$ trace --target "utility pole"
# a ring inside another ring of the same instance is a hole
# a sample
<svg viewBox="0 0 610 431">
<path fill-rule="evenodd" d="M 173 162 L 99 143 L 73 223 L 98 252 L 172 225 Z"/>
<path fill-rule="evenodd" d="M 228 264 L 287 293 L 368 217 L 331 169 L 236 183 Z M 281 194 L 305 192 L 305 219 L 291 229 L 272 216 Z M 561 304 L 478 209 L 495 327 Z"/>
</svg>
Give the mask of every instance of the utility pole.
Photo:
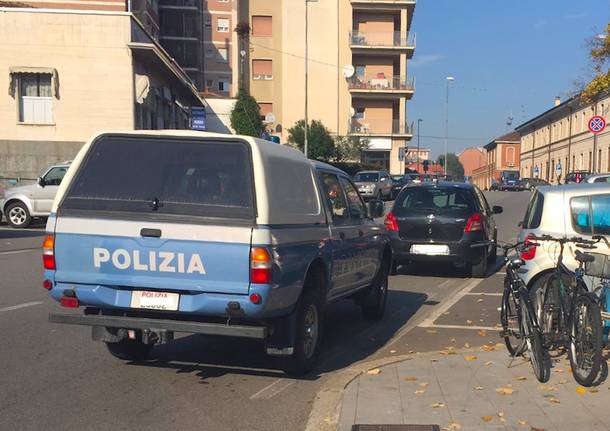
<svg viewBox="0 0 610 431">
<path fill-rule="evenodd" d="M 420 125 L 423 120 L 418 118 L 417 123 L 417 149 L 416 160 L 417 158 L 416 165 L 416 169 L 419 174 L 420 149 Z"/>
<path fill-rule="evenodd" d="M 446 76 L 446 93 L 445 116 L 445 131 L 444 150 L 445 154 L 444 163 L 444 167 L 445 175 L 447 175 L 447 166 L 448 144 L 448 135 L 449 113 L 449 83 L 456 79 L 452 76 Z"/>
</svg>

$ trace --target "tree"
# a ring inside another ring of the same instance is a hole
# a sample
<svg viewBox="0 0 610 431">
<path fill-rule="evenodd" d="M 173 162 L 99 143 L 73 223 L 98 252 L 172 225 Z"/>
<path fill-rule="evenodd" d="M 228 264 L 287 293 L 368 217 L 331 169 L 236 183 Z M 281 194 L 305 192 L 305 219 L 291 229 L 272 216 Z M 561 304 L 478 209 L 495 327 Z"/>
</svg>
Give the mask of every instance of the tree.
<svg viewBox="0 0 610 431">
<path fill-rule="evenodd" d="M 464 176 L 464 168 L 456 154 L 452 153 L 447 153 L 447 170 L 446 174 L 451 176 L 454 180 L 459 181 L 463 180 Z M 439 165 L 444 166 L 445 155 L 440 155 L 437 162 Z"/>
<path fill-rule="evenodd" d="M 264 129 L 259 106 L 254 97 L 250 96 L 245 89 L 240 89 L 238 92 L 237 99 L 230 115 L 231 126 L 237 134 L 256 137 L 260 137 Z"/>
<path fill-rule="evenodd" d="M 590 49 L 590 57 L 594 76 L 590 82 L 586 84 L 581 94 L 582 101 L 586 103 L 591 103 L 601 94 L 610 91 L 610 22 L 606 27 L 603 33 L 592 38 L 588 42 Z"/>
<path fill-rule="evenodd" d="M 362 152 L 368 149 L 368 140 L 352 137 L 348 137 L 340 136 L 335 139 L 335 151 L 334 160 L 337 162 L 350 162 L 359 161 L 361 158 Z"/>
<path fill-rule="evenodd" d="M 329 130 L 325 127 L 321 121 L 313 120 L 308 127 L 308 158 L 318 160 L 329 161 L 335 158 L 336 152 L 335 142 L 330 135 Z M 304 136 L 305 120 L 298 120 L 293 127 L 288 129 L 289 134 L 288 138 L 288 142 L 303 152 L 304 146 Z"/>
</svg>

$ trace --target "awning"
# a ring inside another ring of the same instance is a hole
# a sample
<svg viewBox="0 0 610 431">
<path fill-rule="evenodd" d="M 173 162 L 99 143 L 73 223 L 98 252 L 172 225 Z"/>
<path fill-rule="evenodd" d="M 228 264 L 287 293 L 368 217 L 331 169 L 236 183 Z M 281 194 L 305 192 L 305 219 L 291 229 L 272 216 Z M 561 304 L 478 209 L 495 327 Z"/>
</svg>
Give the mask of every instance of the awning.
<svg viewBox="0 0 610 431">
<path fill-rule="evenodd" d="M 59 82 L 57 70 L 54 68 L 39 67 L 21 66 L 14 66 L 9 68 L 10 81 L 9 82 L 9 94 L 11 97 L 15 97 L 17 85 L 16 75 L 21 74 L 51 74 L 51 91 L 53 97 L 59 98 Z"/>
</svg>

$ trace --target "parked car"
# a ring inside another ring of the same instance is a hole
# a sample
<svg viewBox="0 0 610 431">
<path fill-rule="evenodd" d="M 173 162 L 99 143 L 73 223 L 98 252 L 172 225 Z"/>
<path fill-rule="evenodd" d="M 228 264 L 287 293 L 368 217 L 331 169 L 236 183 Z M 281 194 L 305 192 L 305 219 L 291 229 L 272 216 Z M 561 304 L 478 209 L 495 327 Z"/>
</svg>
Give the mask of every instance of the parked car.
<svg viewBox="0 0 610 431">
<path fill-rule="evenodd" d="M 397 197 L 391 210 L 385 218 L 385 225 L 391 240 L 394 259 L 393 272 L 401 265 L 411 262 L 430 261 L 456 264 L 460 266 L 468 266 L 474 277 L 485 277 L 488 261 L 494 261 L 497 253 L 497 247 L 494 243 L 486 247 L 470 247 L 475 243 L 497 239 L 497 228 L 492 214 L 502 213 L 502 207 L 498 206 L 490 208 L 482 192 L 474 185 L 462 183 L 424 183 L 417 185 L 410 185 L 404 188 Z"/>
<path fill-rule="evenodd" d="M 583 237 L 590 240 L 594 234 L 610 235 L 610 184 L 573 184 L 560 187 L 540 187 L 533 193 L 523 219 L 519 224 L 521 228 L 517 240 L 537 245 L 533 245 L 520 254 L 525 263 L 521 268 L 520 275 L 530 289 L 536 289 L 542 285 L 555 266 L 559 248 L 557 243 L 545 241 L 535 241 L 531 238 L 546 234 L 556 237 Z M 564 253 L 563 263 L 570 268 L 574 269 L 578 266 L 573 256 L 576 248 L 573 244 L 568 244 Z M 608 253 L 604 243 L 600 243 L 594 252 Z"/>
<path fill-rule="evenodd" d="M 548 181 L 538 178 L 524 178 L 523 177 L 522 182 L 524 189 L 532 191 L 538 187 L 542 186 L 546 186 L 550 185 Z"/>
<path fill-rule="evenodd" d="M 395 199 L 398 194 L 403 187 L 407 184 L 407 176 L 405 175 L 391 175 L 392 185 L 392 189 L 391 200 Z"/>
<path fill-rule="evenodd" d="M 298 150 L 251 137 L 184 131 L 123 132 L 98 134 L 83 147 L 67 173 L 48 220 L 43 249 L 44 285 L 63 308 L 82 309 L 82 313 L 51 313 L 50 322 L 92 326 L 93 339 L 105 342 L 112 356 L 130 360 L 147 358 L 154 344 L 171 342 L 175 332 L 260 339 L 268 355 L 284 357 L 286 370 L 300 375 L 314 367 L 323 335 L 325 307 L 330 303 L 347 297 L 355 300 L 367 319 L 382 319 L 385 310 L 391 255 L 389 240 L 382 227 L 372 219 L 383 214 L 383 202 L 373 200 L 366 206 L 346 173 L 329 165 L 309 161 Z"/>
<path fill-rule="evenodd" d="M 497 180 L 496 180 L 492 178 L 491 183 L 489 187 L 489 191 L 498 191 L 498 184 Z"/>
<path fill-rule="evenodd" d="M 500 180 L 498 184 L 498 191 L 522 191 L 525 189 L 523 184 L 519 177 L 519 171 L 510 171 L 502 171 L 500 176 Z"/>
<path fill-rule="evenodd" d="M 0 196 L 0 220 L 3 213 L 9 225 L 16 228 L 24 228 L 30 225 L 34 218 L 45 217 L 49 216 L 54 198 L 65 175 L 70 165 L 69 161 L 50 166 L 38 179 L 36 183 L 32 184 L 14 187 L 4 190 L 4 196 Z"/>
<path fill-rule="evenodd" d="M 379 170 L 381 171 L 362 171 L 357 173 L 354 177 L 354 181 L 361 196 L 366 199 L 376 199 L 380 200 L 387 199 L 391 199 L 392 195 L 392 182 L 390 176 L 387 171 Z"/>
<path fill-rule="evenodd" d="M 577 170 L 579 171 L 574 171 L 567 174 L 565 180 L 565 184 L 577 183 L 581 183 L 584 179 L 590 175 L 591 175 L 591 172 L 584 170 Z"/>
<path fill-rule="evenodd" d="M 606 173 L 604 174 L 595 174 L 588 176 L 585 180 L 586 183 L 610 183 L 610 173 Z"/>
</svg>

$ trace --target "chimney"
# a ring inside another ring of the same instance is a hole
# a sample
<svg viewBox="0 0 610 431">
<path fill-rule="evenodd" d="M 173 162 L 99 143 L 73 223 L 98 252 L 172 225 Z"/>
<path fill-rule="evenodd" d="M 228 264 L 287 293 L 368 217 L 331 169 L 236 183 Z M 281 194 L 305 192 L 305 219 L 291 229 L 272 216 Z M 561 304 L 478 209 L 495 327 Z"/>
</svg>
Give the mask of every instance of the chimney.
<svg viewBox="0 0 610 431">
<path fill-rule="evenodd" d="M 554 100 L 554 105 L 555 107 L 560 105 L 561 104 L 561 100 L 559 96 L 556 96 Z"/>
</svg>

